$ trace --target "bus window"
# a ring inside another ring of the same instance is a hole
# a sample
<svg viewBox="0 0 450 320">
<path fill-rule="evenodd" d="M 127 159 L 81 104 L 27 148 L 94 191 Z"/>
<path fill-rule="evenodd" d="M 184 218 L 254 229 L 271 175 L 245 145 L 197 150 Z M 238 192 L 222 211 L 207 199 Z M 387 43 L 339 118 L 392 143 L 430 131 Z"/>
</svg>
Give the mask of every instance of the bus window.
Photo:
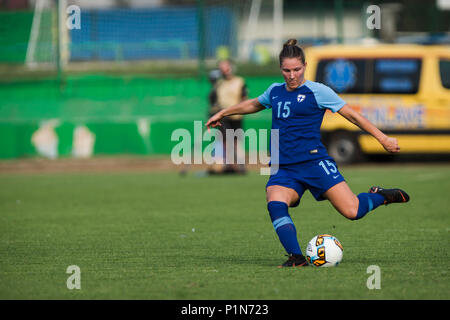
<svg viewBox="0 0 450 320">
<path fill-rule="evenodd" d="M 439 62 L 439 66 L 441 82 L 444 88 L 450 89 L 450 60 L 448 59 L 441 59 Z"/>
<path fill-rule="evenodd" d="M 374 94 L 412 94 L 418 91 L 420 77 L 421 63 L 421 59 L 324 59 L 319 62 L 316 75 L 316 81 L 321 82 L 329 86 L 338 93 L 351 94 L 359 94 L 363 93 Z"/>
<path fill-rule="evenodd" d="M 365 93 L 368 89 L 368 83 L 364 81 L 368 59 L 322 59 L 318 65 L 316 75 L 316 81 L 324 84 L 330 87 L 338 93 Z"/>
<path fill-rule="evenodd" d="M 370 93 L 381 93 L 390 94 L 394 93 L 399 94 L 412 94 L 417 93 L 419 87 L 421 60 L 419 59 L 376 59 L 372 62 L 374 63 L 373 74 L 373 87 Z"/>
</svg>

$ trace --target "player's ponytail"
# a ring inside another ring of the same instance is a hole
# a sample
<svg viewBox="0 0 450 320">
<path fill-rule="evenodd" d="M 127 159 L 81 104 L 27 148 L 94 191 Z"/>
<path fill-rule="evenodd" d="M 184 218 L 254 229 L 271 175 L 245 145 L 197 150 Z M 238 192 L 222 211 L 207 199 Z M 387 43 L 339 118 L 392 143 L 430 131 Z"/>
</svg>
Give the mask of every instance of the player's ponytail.
<svg viewBox="0 0 450 320">
<path fill-rule="evenodd" d="M 283 48 L 280 53 L 279 55 L 279 59 L 280 67 L 284 58 L 297 58 L 301 60 L 304 65 L 305 63 L 305 55 L 302 49 L 298 46 L 297 45 L 297 40 L 295 39 L 289 39 L 288 41 L 284 43 Z"/>
</svg>

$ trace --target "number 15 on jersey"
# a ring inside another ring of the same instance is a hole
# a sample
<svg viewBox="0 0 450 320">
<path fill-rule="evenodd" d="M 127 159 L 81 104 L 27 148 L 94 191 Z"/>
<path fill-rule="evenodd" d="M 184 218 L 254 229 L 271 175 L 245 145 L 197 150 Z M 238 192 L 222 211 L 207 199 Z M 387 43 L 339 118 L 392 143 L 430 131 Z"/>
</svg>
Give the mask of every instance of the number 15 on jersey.
<svg viewBox="0 0 450 320">
<path fill-rule="evenodd" d="M 277 118 L 284 117 L 282 118 L 287 118 L 290 114 L 290 107 L 291 101 L 280 101 L 279 103 L 278 101 Z"/>
</svg>

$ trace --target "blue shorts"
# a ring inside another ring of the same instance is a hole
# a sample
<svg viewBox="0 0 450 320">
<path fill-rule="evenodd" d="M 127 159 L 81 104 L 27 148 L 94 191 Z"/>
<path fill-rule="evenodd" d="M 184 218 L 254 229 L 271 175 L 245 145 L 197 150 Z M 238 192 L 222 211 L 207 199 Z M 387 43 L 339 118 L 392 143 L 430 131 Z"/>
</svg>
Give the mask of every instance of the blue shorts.
<svg viewBox="0 0 450 320">
<path fill-rule="evenodd" d="M 325 200 L 323 194 L 333 186 L 345 180 L 340 173 L 334 160 L 330 158 L 325 158 L 301 163 L 285 165 L 280 165 L 277 172 L 275 174 L 271 175 L 266 185 L 266 188 L 273 185 L 277 185 L 293 189 L 297 192 L 299 199 L 293 206 L 294 207 L 298 206 L 300 199 L 305 191 L 308 189 L 317 201 Z"/>
</svg>

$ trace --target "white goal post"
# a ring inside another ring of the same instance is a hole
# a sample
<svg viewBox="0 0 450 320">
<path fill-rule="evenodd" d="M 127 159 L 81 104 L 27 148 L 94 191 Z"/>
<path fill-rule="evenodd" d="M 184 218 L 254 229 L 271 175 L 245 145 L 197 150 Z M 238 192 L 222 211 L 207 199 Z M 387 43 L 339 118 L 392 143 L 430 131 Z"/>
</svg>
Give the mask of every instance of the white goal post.
<svg viewBox="0 0 450 320">
<path fill-rule="evenodd" d="M 25 61 L 25 65 L 30 68 L 49 68 L 62 67 L 66 65 L 69 59 L 69 33 L 66 24 L 67 15 L 66 10 L 67 4 L 67 0 L 35 0 L 33 17 L 27 49 Z"/>
</svg>

